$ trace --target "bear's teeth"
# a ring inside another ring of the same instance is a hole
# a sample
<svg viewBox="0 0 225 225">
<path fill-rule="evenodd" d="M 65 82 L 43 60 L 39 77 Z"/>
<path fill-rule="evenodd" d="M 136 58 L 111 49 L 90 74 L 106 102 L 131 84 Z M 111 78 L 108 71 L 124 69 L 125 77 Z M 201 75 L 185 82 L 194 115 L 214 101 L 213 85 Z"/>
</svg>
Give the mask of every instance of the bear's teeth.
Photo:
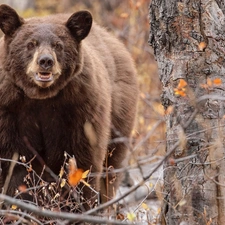
<svg viewBox="0 0 225 225">
<path fill-rule="evenodd" d="M 38 74 L 37 72 L 35 78 L 36 76 L 36 80 L 41 81 L 51 81 L 53 78 L 52 73 L 43 72 L 39 72 Z"/>
</svg>

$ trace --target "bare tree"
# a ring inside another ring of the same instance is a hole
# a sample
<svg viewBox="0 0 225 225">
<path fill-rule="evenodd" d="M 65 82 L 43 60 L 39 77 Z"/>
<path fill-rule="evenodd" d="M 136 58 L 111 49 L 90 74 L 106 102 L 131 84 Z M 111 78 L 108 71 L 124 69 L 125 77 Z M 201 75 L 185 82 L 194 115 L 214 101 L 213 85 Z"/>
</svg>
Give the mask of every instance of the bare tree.
<svg viewBox="0 0 225 225">
<path fill-rule="evenodd" d="M 225 0 L 151 0 L 150 10 L 151 31 L 149 41 L 154 49 L 159 68 L 159 75 L 163 86 L 162 99 L 162 104 L 168 112 L 166 116 L 167 132 L 167 153 L 171 152 L 170 158 L 164 165 L 164 200 L 162 209 L 162 224 L 174 225 L 189 224 L 213 225 L 220 224 L 225 224 L 225 174 L 224 145 L 225 123 L 224 119 L 225 109 L 224 98 L 225 92 L 225 62 L 224 58 L 225 48 Z"/>
</svg>

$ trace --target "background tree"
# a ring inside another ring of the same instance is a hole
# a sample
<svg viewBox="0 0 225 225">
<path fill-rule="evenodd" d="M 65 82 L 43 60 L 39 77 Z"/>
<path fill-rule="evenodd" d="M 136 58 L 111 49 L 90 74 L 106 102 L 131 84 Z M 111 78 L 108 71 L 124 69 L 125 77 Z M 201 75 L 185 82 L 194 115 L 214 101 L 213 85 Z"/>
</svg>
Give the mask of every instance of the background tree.
<svg viewBox="0 0 225 225">
<path fill-rule="evenodd" d="M 35 0 L 21 0 L 23 1 L 19 0 L 0 0 L 0 4 L 7 4 L 14 8 L 16 8 L 18 10 L 22 11 L 26 10 L 30 8 L 33 8 L 35 3 Z"/>
<path fill-rule="evenodd" d="M 224 101 L 225 89 L 225 61 L 224 57 L 225 49 L 225 0 L 190 0 L 186 1 L 172 0 L 152 0 L 150 7 L 150 13 L 151 29 L 149 41 L 154 49 L 159 69 L 159 76 L 163 86 L 162 97 L 163 106 L 168 112 L 166 117 L 167 135 L 167 153 L 171 152 L 171 157 L 164 165 L 164 200 L 162 214 L 162 224 L 174 225 L 183 224 L 221 224 L 225 224 L 225 183 L 224 136 L 225 132 L 224 123 L 225 106 Z"/>
</svg>

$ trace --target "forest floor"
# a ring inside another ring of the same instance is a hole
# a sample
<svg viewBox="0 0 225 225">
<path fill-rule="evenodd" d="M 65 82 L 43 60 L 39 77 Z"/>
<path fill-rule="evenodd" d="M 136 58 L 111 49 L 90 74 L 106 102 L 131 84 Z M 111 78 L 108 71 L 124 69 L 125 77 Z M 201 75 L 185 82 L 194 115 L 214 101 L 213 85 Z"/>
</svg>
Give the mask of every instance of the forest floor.
<svg viewBox="0 0 225 225">
<path fill-rule="evenodd" d="M 145 183 L 145 184 L 141 186 L 135 191 L 119 202 L 123 206 L 121 210 L 122 215 L 126 218 L 125 221 L 129 220 L 133 222 L 138 222 L 144 225 L 149 225 L 149 224 L 153 225 L 158 224 L 159 218 L 162 195 L 161 188 L 162 190 L 163 170 L 161 166 Z M 148 176 L 155 167 L 151 165 L 147 164 L 138 168 L 133 169 L 129 171 L 130 178 L 133 185 L 137 184 L 141 181 L 143 177 Z M 120 187 L 118 193 L 118 197 L 130 189 L 128 185 L 124 185 Z"/>
</svg>

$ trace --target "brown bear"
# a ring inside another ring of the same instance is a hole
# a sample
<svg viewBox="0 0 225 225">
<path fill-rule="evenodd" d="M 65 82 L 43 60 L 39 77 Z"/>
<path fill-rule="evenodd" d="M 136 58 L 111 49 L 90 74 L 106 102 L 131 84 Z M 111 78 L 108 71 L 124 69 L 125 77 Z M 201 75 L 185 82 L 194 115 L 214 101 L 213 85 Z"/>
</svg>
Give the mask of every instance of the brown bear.
<svg viewBox="0 0 225 225">
<path fill-rule="evenodd" d="M 75 157 L 78 167 L 85 171 L 91 169 L 91 173 L 95 174 L 94 178 L 90 180 L 91 187 L 100 192 L 104 202 L 112 198 L 118 186 L 120 178 L 111 174 L 105 176 L 103 172 L 110 167 L 116 169 L 122 168 L 124 159 L 126 159 L 130 136 L 134 125 L 138 95 L 137 79 L 133 60 L 123 44 L 105 30 L 92 21 L 92 15 L 87 11 L 79 11 L 71 15 L 62 14 L 38 18 L 23 19 L 9 6 L 2 4 L 0 8 L 0 27 L 4 34 L 0 42 L 0 152 L 0 158 L 10 160 L 15 152 L 26 157 L 26 161 L 32 160 L 32 168 L 37 174 L 41 174 L 43 169 L 43 161 L 57 176 L 64 161 L 64 152 Z M 27 171 L 23 165 L 16 164 L 12 174 L 7 193 L 13 196 L 15 191 L 24 181 Z M 4 186 L 10 163 L 2 160 L 1 163 L 0 188 Z M 83 195 L 87 199 L 91 197 L 90 188 L 85 188 Z M 51 176 L 46 172 L 41 175 L 44 180 L 51 181 Z"/>
</svg>

